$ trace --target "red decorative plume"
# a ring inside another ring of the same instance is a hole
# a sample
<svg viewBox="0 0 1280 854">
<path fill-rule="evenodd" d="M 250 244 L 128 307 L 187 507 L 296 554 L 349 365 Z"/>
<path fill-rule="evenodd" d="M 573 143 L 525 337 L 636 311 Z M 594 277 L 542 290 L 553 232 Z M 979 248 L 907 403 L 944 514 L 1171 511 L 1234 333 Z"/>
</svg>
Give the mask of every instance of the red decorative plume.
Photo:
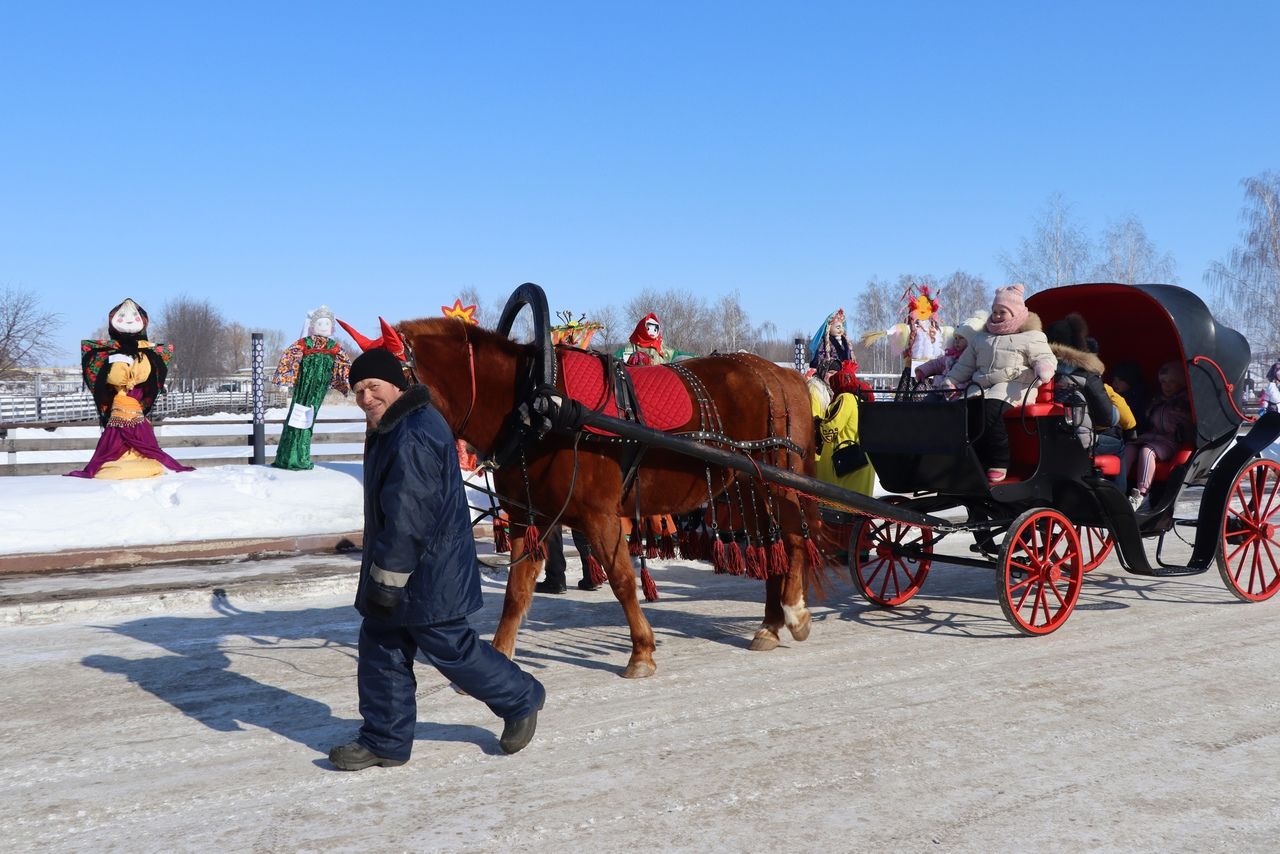
<svg viewBox="0 0 1280 854">
<path fill-rule="evenodd" d="M 360 348 L 362 352 L 378 348 L 386 349 L 403 362 L 405 358 L 405 349 L 403 340 L 395 329 L 380 316 L 379 320 L 383 334 L 377 339 L 370 339 L 360 333 L 350 325 L 340 319 L 336 321 L 352 338 Z"/>
</svg>

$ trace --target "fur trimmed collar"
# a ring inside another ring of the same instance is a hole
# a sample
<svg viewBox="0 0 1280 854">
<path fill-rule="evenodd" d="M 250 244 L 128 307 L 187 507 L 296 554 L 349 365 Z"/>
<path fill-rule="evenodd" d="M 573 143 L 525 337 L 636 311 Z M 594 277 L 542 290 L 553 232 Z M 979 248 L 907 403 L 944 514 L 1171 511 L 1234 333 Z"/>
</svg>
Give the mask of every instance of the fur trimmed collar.
<svg viewBox="0 0 1280 854">
<path fill-rule="evenodd" d="M 388 433 L 405 417 L 412 412 L 432 403 L 432 398 L 429 388 L 422 384 L 413 384 L 396 400 L 388 407 L 377 427 L 372 431 L 380 435 Z"/>
<path fill-rule="evenodd" d="M 1055 343 L 1050 343 L 1050 348 L 1059 361 L 1067 364 L 1101 376 L 1105 371 L 1105 366 L 1095 354 L 1077 349 L 1065 344 Z"/>
<path fill-rule="evenodd" d="M 1037 313 L 1029 311 L 1027 319 L 1020 328 L 1018 332 L 1038 332 L 1043 331 L 1042 321 Z"/>
</svg>

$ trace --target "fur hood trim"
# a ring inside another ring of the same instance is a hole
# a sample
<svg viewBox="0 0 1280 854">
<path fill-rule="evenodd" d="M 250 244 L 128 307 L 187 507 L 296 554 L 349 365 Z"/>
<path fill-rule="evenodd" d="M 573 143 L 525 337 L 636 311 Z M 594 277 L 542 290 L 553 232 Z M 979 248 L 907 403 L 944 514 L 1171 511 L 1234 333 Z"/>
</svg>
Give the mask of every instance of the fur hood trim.
<svg viewBox="0 0 1280 854">
<path fill-rule="evenodd" d="M 432 396 L 427 386 L 422 384 L 413 384 L 396 400 L 389 406 L 374 431 L 379 434 L 385 434 L 389 432 L 405 417 L 412 412 L 432 403 Z"/>
<path fill-rule="evenodd" d="M 1073 367 L 1082 369 L 1100 376 L 1105 373 L 1105 366 L 1095 354 L 1080 350 L 1065 344 L 1051 343 L 1050 348 L 1059 361 Z"/>
</svg>

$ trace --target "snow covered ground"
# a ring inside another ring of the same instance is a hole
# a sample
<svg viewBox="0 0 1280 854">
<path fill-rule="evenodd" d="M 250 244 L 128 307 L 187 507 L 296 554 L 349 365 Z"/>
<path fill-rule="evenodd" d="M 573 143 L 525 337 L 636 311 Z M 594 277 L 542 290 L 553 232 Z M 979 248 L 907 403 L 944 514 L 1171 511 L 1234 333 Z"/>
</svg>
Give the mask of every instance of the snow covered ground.
<svg viewBox="0 0 1280 854">
<path fill-rule="evenodd" d="M 362 464 L 319 461 L 312 471 L 287 471 L 265 466 L 238 465 L 209 467 L 181 473 L 167 472 L 159 477 L 127 481 L 91 480 L 62 476 L 0 477 L 0 554 L 19 554 L 230 539 L 276 538 L 347 533 L 363 528 Z M 488 496 L 469 489 L 469 503 L 478 508 L 489 508 Z M 360 442 L 351 446 L 353 454 L 362 451 L 363 428 L 355 424 Z M 190 448 L 182 451 L 206 451 L 225 456 L 226 448 Z M 97 428 L 61 428 L 55 435 L 71 430 L 92 430 L 96 436 Z M 351 413 L 325 410 L 334 417 L 350 417 Z M 212 421 L 243 416 L 214 416 Z M 87 462 L 88 452 L 75 452 Z M 180 429 L 199 430 L 198 424 Z"/>
<path fill-rule="evenodd" d="M 419 667 L 417 742 L 408 766 L 349 773 L 332 770 L 324 755 L 358 728 L 355 682 L 357 626 L 351 589 L 320 588 L 276 597 L 211 596 L 181 612 L 124 614 L 45 625 L 0 627 L 5 773 L 0 779 L 0 837 L 9 851 L 92 852 L 250 851 L 597 852 L 820 851 L 843 852 L 1271 852 L 1280 833 L 1280 737 L 1274 724 L 1280 687 L 1278 603 L 1239 604 L 1214 574 L 1160 581 L 1124 575 L 1112 563 L 1091 575 L 1073 619 L 1048 638 L 1018 638 L 1002 617 L 989 571 L 936 565 L 922 594 L 895 613 L 868 607 L 844 583 L 815 605 L 812 637 L 763 654 L 745 649 L 762 611 L 760 584 L 672 560 L 653 567 L 663 598 L 643 605 L 657 636 L 658 674 L 646 680 L 621 680 L 630 644 L 618 605 L 607 591 L 536 597 L 521 634 L 516 660 L 549 688 L 535 741 L 509 758 L 496 745 L 501 723 L 476 701 L 454 694 L 432 667 Z M 489 637 L 497 621 L 504 578 L 487 570 L 478 628 Z"/>
</svg>

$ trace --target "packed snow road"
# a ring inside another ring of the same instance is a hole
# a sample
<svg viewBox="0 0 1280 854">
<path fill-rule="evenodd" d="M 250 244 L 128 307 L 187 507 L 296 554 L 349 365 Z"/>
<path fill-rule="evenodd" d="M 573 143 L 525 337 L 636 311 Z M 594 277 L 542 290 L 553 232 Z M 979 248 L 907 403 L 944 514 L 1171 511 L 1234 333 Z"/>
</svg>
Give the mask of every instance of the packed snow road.
<svg viewBox="0 0 1280 854">
<path fill-rule="evenodd" d="M 762 610 L 759 584 L 671 561 L 656 564 L 662 599 L 645 607 L 659 640 L 655 678 L 621 680 L 630 645 L 619 608 L 607 591 L 538 597 L 522 631 L 518 659 L 546 684 L 549 698 L 534 742 L 517 756 L 502 756 L 496 741 L 502 725 L 474 700 L 454 694 L 432 668 L 419 667 L 419 734 L 412 762 L 401 768 L 338 773 L 324 756 L 358 727 L 354 673 L 357 621 L 347 590 L 238 599 L 236 588 L 197 609 L 2 627 L 6 773 L 0 787 L 0 837 L 9 851 L 569 851 L 1029 851 L 1272 851 L 1280 831 L 1280 677 L 1280 603 L 1237 604 L 1214 574 L 1160 582 L 1122 574 L 1113 560 L 1089 577 L 1077 611 L 1060 632 L 1045 638 L 1018 637 L 1002 616 L 989 571 L 938 565 L 920 596 L 896 613 L 869 608 L 841 581 L 828 600 L 816 603 L 812 638 L 763 654 L 745 650 Z M 491 634 L 501 600 L 501 575 L 490 575 L 478 624 Z"/>
</svg>

